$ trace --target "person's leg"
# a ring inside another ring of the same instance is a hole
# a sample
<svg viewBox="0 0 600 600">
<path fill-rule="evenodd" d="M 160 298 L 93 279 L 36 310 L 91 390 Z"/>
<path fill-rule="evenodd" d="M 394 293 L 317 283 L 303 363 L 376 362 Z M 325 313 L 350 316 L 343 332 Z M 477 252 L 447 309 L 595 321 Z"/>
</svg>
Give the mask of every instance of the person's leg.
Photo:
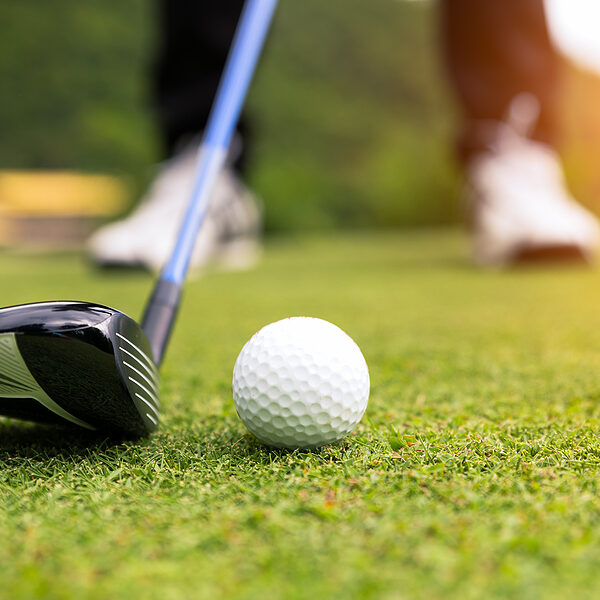
<svg viewBox="0 0 600 600">
<path fill-rule="evenodd" d="M 186 0 L 161 0 L 159 15 L 160 34 L 154 81 L 155 107 L 166 160 L 160 167 L 150 187 L 132 214 L 122 221 L 101 228 L 88 242 L 91 258 L 101 265 L 138 266 L 160 269 L 173 247 L 179 225 L 187 205 L 195 176 L 197 152 L 201 133 L 206 124 L 243 5 L 243 0 L 220 0 L 213 2 Z M 261 224 L 261 214 L 255 198 L 245 187 L 238 176 L 247 155 L 248 135 L 247 121 L 243 117 L 237 127 L 241 135 L 234 139 L 228 163 L 219 175 L 213 191 L 206 218 L 199 234 L 191 262 L 191 267 L 202 267 L 213 262 L 236 268 L 250 266 L 256 258 Z"/>
<path fill-rule="evenodd" d="M 500 265 L 522 260 L 582 257 L 591 258 L 597 245 L 598 227 L 593 217 L 573 201 L 565 186 L 560 160 L 553 147 L 556 139 L 556 98 L 559 85 L 559 59 L 550 39 L 546 23 L 543 0 L 444 0 L 442 7 L 443 44 L 450 80 L 462 111 L 458 149 L 459 158 L 467 179 L 473 228 L 474 258 L 482 264 Z"/>
<path fill-rule="evenodd" d="M 161 0 L 158 7 L 158 49 L 153 76 L 153 92 L 158 123 L 165 155 L 170 156 L 202 131 L 206 123 L 243 5 L 243 0 L 220 0 L 216 2 L 197 2 L 186 0 Z M 244 140 L 244 149 L 248 148 L 249 136 L 246 118 L 243 114 L 237 127 Z M 235 167 L 241 167 L 238 161 Z"/>
<path fill-rule="evenodd" d="M 556 138 L 556 97 L 559 84 L 559 58 L 551 42 L 546 24 L 543 0 L 445 0 L 442 4 L 442 21 L 444 53 L 452 86 L 459 101 L 463 119 L 459 144 L 460 158 L 465 158 L 482 150 L 489 143 L 490 123 L 504 121 L 508 115 L 511 103 L 519 94 L 530 93 L 539 102 L 539 116 L 532 132 L 532 138 L 551 144 Z"/>
</svg>

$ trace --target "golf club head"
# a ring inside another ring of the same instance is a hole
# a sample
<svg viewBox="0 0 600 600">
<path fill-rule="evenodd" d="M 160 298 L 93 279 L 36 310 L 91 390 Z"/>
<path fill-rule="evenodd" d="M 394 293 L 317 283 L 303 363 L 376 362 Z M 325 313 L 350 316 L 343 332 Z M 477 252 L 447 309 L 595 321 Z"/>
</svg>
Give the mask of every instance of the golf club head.
<svg viewBox="0 0 600 600">
<path fill-rule="evenodd" d="M 148 434 L 157 428 L 159 419 L 158 373 L 147 338 L 139 325 L 125 314 L 105 306 L 83 302 L 42 302 L 0 308 L 0 415 L 15 418 L 48 423 L 70 423 L 89 429 L 127 437 L 136 437 Z"/>
</svg>

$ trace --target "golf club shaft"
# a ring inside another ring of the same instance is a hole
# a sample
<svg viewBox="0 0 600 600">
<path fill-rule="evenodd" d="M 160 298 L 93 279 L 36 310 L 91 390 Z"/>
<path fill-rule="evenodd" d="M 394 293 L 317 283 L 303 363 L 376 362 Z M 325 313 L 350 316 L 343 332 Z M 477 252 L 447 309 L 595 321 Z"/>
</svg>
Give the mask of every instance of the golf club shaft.
<svg viewBox="0 0 600 600">
<path fill-rule="evenodd" d="M 161 363 L 179 305 L 182 285 L 186 275 L 198 232 L 205 218 L 215 180 L 223 166 L 235 127 L 278 0 L 247 0 L 242 12 L 220 84 L 212 107 L 203 139 L 198 152 L 195 182 L 188 208 L 182 222 L 173 252 L 162 271 L 147 305 L 142 321 L 142 327 L 150 342 L 156 363 Z"/>
</svg>

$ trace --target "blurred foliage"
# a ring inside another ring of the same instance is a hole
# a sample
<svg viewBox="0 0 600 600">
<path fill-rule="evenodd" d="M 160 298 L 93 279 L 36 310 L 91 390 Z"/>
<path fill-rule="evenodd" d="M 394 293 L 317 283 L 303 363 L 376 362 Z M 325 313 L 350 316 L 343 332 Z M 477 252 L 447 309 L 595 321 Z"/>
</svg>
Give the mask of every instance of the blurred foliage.
<svg viewBox="0 0 600 600">
<path fill-rule="evenodd" d="M 252 181 L 268 201 L 268 224 L 276 229 L 292 226 L 305 226 L 328 223 L 392 225 L 448 222 L 456 217 L 456 177 L 452 169 L 448 145 L 452 117 L 438 58 L 437 22 L 434 2 L 340 0 L 297 2 L 283 1 L 250 101 L 250 108 L 256 115 L 261 134 Z"/>
<path fill-rule="evenodd" d="M 338 226 L 390 226 L 446 223 L 458 220 L 459 179 L 453 165 L 451 145 L 454 115 L 438 51 L 436 1 L 360 0 L 281 0 L 273 29 L 251 91 L 247 109 L 254 119 L 255 141 L 251 156 L 250 183 L 265 200 L 267 225 L 270 231 Z M 0 11 L 3 33 L 0 39 L 0 79 L 4 93 L 0 98 L 0 168 L 68 168 L 124 174 L 132 181 L 132 198 L 143 191 L 159 153 L 149 91 L 156 28 L 155 3 L 149 0 L 108 0 L 82 3 L 75 0 L 2 0 Z M 576 193 L 591 207 L 600 195 L 600 180 L 594 161 L 600 138 L 600 120 L 593 114 L 597 103 L 588 100 L 600 91 L 595 78 L 570 69 L 565 90 L 563 146 L 569 177 Z"/>
<path fill-rule="evenodd" d="M 437 61 L 434 6 L 428 2 L 413 3 L 388 0 L 331 0 L 327 2 L 282 0 L 270 39 L 249 98 L 249 110 L 255 120 L 256 140 L 249 180 L 265 201 L 268 228 L 275 230 L 342 225 L 388 225 L 445 222 L 455 219 L 456 178 L 449 160 L 446 141 L 451 120 Z M 154 3 L 147 0 L 106 0 L 102 2 L 5 0 L 0 5 L 3 35 L 0 39 L 0 77 L 4 91 L 0 100 L 0 168 L 68 168 L 129 174 L 137 194 L 151 173 L 150 166 L 158 157 L 158 145 L 150 108 L 149 77 L 155 29 Z"/>
<path fill-rule="evenodd" d="M 145 69 L 151 49 L 151 10 L 147 0 L 105 0 L 101 2 L 79 2 L 75 0 L 54 0 L 42 3 L 36 0 L 2 0 L 0 11 L 3 32 L 0 38 L 0 79 L 3 91 L 0 101 L 0 166 L 20 168 L 76 168 L 86 170 L 130 172 L 153 160 L 155 155 L 151 121 L 144 105 L 145 89 Z"/>
</svg>

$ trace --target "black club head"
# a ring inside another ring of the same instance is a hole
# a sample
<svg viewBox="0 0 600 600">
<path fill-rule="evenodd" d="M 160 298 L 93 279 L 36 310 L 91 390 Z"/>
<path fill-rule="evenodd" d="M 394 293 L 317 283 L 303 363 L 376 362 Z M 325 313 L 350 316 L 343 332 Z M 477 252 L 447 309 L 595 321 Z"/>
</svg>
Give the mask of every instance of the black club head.
<svg viewBox="0 0 600 600">
<path fill-rule="evenodd" d="M 75 424 L 85 428 L 122 436 L 142 436 L 155 430 L 158 425 L 160 407 L 158 397 L 159 375 L 147 337 L 136 322 L 119 311 L 100 305 L 82 302 L 42 302 L 8 307 L 0 309 L 0 415 L 39 422 L 58 422 Z"/>
</svg>

